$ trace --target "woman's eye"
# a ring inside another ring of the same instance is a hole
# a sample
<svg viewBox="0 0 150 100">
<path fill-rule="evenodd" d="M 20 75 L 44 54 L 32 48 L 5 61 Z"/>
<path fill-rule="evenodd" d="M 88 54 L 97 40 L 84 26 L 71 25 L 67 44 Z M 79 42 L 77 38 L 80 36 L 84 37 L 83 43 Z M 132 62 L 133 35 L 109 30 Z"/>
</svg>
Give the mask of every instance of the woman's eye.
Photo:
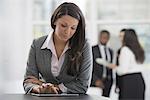
<svg viewBox="0 0 150 100">
<path fill-rule="evenodd" d="M 66 25 L 62 24 L 60 25 L 63 27 L 68 27 Z"/>
<path fill-rule="evenodd" d="M 76 27 L 73 27 L 70 29 L 75 30 L 76 30 Z"/>
</svg>

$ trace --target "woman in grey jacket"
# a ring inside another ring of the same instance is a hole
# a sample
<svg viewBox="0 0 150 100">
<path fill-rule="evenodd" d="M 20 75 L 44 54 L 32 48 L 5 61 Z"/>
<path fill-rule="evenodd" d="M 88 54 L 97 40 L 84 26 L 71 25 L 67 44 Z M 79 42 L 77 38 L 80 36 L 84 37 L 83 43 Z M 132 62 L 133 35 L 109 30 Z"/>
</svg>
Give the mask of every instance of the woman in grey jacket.
<svg viewBox="0 0 150 100">
<path fill-rule="evenodd" d="M 63 93 L 86 93 L 87 89 L 90 84 L 92 71 L 92 53 L 91 48 L 88 42 L 86 41 L 85 36 L 85 20 L 83 15 L 79 7 L 73 3 L 69 3 L 65 2 L 65 3 L 61 4 L 54 12 L 51 18 L 51 27 L 53 28 L 53 32 L 48 35 L 49 36 L 44 36 L 34 40 L 31 46 L 31 47 L 28 59 L 26 71 L 23 83 L 24 88 L 26 93 Z"/>
</svg>

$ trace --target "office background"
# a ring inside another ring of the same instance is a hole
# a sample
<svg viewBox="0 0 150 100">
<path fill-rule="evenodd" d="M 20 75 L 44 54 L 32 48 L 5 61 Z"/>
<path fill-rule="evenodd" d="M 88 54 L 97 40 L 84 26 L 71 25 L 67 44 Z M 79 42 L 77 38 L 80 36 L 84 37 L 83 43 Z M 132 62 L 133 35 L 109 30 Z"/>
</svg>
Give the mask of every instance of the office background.
<svg viewBox="0 0 150 100">
<path fill-rule="evenodd" d="M 120 47 L 119 32 L 122 28 L 133 28 L 137 31 L 140 41 L 146 52 L 146 60 L 144 66 L 145 70 L 143 72 L 144 78 L 146 82 L 146 100 L 150 100 L 150 84 L 149 86 L 150 80 L 150 41 L 147 39 L 150 39 L 150 0 L 0 0 L 0 92 L 7 93 L 24 93 L 22 85 L 23 76 L 24 76 L 29 49 L 33 39 L 50 33 L 51 30 L 50 25 L 50 18 L 52 13 L 57 6 L 61 3 L 65 1 L 72 1 L 76 3 L 80 7 L 84 14 L 86 19 L 86 33 L 91 45 L 95 45 L 97 42 L 97 36 L 99 31 L 103 29 L 107 29 L 111 34 L 111 39 L 109 45 L 116 51 Z M 112 88 L 111 98 L 116 99 Z"/>
</svg>

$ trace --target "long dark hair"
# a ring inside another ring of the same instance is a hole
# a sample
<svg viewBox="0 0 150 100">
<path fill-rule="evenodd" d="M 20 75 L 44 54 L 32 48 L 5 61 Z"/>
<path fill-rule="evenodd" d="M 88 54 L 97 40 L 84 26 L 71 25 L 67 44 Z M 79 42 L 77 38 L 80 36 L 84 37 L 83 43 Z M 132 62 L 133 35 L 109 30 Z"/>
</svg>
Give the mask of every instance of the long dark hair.
<svg viewBox="0 0 150 100">
<path fill-rule="evenodd" d="M 77 19 L 78 21 L 79 19 L 79 22 L 75 33 L 69 41 L 69 45 L 71 48 L 71 50 L 69 52 L 69 57 L 68 68 L 67 70 L 68 74 L 73 75 L 71 76 L 76 75 L 77 72 L 79 72 L 79 65 L 81 64 L 82 60 L 82 49 L 84 45 L 85 41 L 85 20 L 83 15 L 80 9 L 76 4 L 67 2 L 62 3 L 59 7 L 58 5 L 58 7 L 54 12 L 51 18 L 51 26 L 54 30 L 55 32 L 55 27 L 54 22 L 61 17 L 65 15 L 68 15 L 73 17 Z"/>
<path fill-rule="evenodd" d="M 123 41 L 123 45 L 129 47 L 131 49 L 135 56 L 137 64 L 138 63 L 143 63 L 145 59 L 145 56 L 144 51 L 139 42 L 138 39 L 137 35 L 134 29 L 127 29 L 126 28 L 124 37 Z"/>
</svg>

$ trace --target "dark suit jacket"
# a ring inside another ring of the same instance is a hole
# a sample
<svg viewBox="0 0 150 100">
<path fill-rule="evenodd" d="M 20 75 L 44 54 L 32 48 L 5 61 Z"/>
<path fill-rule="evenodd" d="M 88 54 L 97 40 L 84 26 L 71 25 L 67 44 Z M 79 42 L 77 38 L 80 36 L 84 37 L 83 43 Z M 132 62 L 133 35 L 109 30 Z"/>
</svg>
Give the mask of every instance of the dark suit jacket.
<svg viewBox="0 0 150 100">
<path fill-rule="evenodd" d="M 51 71 L 51 59 L 52 53 L 49 49 L 45 48 L 46 49 L 41 49 L 41 47 L 45 41 L 47 37 L 48 36 L 45 36 L 38 39 L 34 40 L 31 46 L 31 47 L 28 59 L 26 71 L 23 85 L 26 93 L 30 93 L 30 92 L 35 84 L 30 83 L 26 83 L 25 80 L 29 79 L 28 78 L 28 76 L 33 76 L 39 79 L 39 73 L 44 80 L 44 81 L 48 83 L 49 82 L 53 84 L 58 84 L 63 83 L 67 88 L 67 92 L 70 93 L 86 93 L 88 86 L 90 85 L 92 72 L 92 49 L 88 43 L 86 42 L 83 48 L 82 55 L 83 53 L 83 61 L 81 65 L 80 66 L 80 72 L 75 76 L 71 76 L 67 74 L 67 67 L 68 57 L 69 49 L 66 53 L 65 59 L 61 69 L 60 74 L 56 77 L 54 77 Z"/>
<path fill-rule="evenodd" d="M 100 55 L 100 50 L 97 44 L 96 46 L 94 46 L 92 47 L 93 59 L 93 68 L 92 81 L 91 86 L 95 86 L 95 81 L 99 79 L 101 80 L 103 77 L 102 78 L 103 72 L 103 65 L 101 65 L 97 63 L 96 63 L 95 59 L 98 58 L 102 58 L 101 53 Z M 107 71 L 107 77 L 109 75 L 110 80 L 112 80 L 112 70 L 108 68 L 107 69 L 108 73 Z M 113 59 L 113 53 L 112 49 L 109 48 L 110 55 L 111 59 L 111 63 Z"/>
</svg>

